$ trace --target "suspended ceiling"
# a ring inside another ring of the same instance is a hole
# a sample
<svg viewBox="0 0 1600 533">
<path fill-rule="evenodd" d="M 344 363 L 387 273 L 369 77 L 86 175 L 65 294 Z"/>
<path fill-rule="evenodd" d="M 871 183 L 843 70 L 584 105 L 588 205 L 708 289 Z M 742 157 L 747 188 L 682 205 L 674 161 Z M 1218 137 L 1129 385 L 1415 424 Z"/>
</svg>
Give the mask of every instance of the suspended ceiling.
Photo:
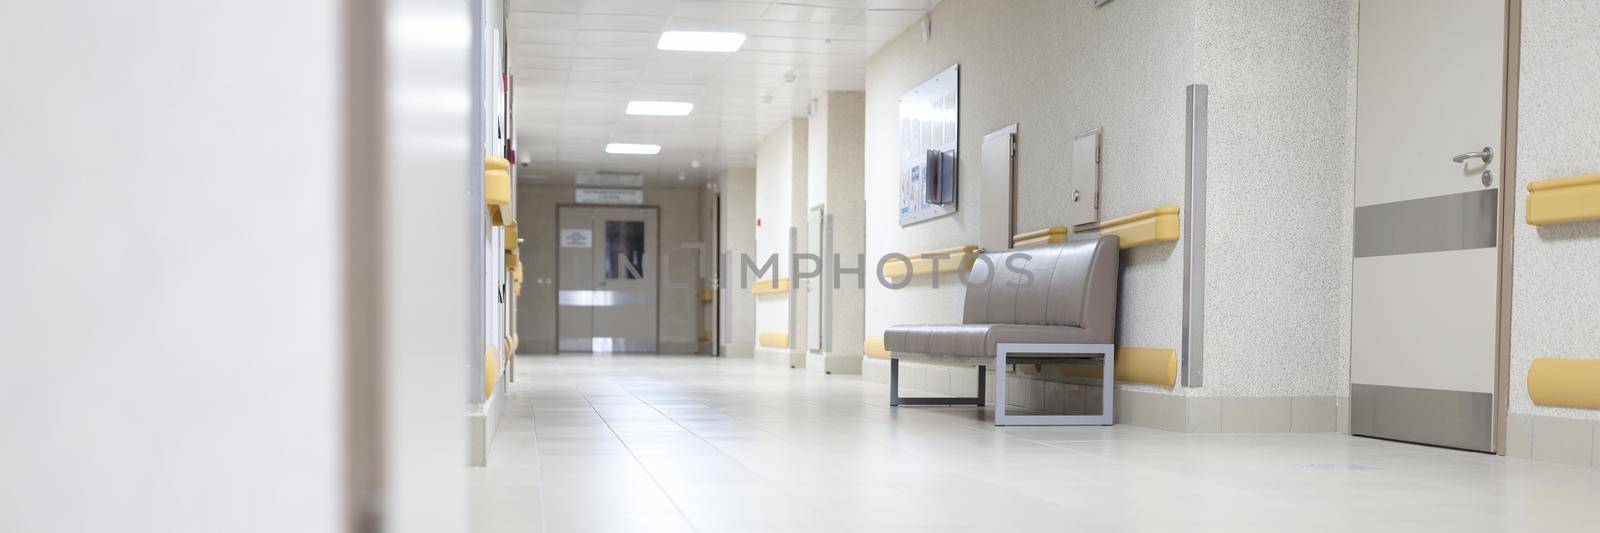
<svg viewBox="0 0 1600 533">
<path fill-rule="evenodd" d="M 918 22 L 939 0 L 806 0 L 784 1 L 612 0 L 508 0 L 509 67 L 513 75 L 519 159 L 530 162 L 518 170 L 524 183 L 570 184 L 579 172 L 642 172 L 649 186 L 696 186 L 726 167 L 753 165 L 758 139 L 792 116 L 805 116 L 810 99 L 827 90 L 863 90 L 866 59 L 886 42 Z M 748 36 L 741 50 L 731 53 L 661 51 L 654 47 L 661 33 L 670 30 L 740 32 Z M 630 100 L 687 101 L 696 105 L 689 117 L 628 116 L 623 112 Z M 604 147 L 610 142 L 660 144 L 663 151 L 655 156 L 605 154 Z"/>
</svg>

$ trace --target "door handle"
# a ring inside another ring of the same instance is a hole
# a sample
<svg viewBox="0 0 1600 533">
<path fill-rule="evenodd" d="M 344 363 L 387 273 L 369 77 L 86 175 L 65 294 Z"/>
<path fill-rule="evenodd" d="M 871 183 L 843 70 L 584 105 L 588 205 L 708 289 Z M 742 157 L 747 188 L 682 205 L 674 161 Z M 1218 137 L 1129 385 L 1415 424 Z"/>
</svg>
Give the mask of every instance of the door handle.
<svg viewBox="0 0 1600 533">
<path fill-rule="evenodd" d="M 1481 151 L 1464 153 L 1453 157 L 1452 161 L 1456 163 L 1462 163 L 1468 159 L 1479 158 L 1486 164 L 1492 162 L 1493 158 L 1493 151 L 1491 147 L 1484 147 Z"/>
</svg>

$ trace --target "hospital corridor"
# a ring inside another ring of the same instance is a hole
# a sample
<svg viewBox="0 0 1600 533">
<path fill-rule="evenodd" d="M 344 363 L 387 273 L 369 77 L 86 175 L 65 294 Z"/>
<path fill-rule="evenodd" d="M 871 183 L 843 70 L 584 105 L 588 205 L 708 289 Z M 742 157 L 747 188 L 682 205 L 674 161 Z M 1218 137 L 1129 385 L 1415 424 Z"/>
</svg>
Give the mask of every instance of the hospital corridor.
<svg viewBox="0 0 1600 533">
<path fill-rule="evenodd" d="M 1600 532 L 1600 33 L 1600 0 L 313 0 L 6 2 L 0 5 L 0 349 L 0 533 L 104 532 L 491 533 Z"/>
</svg>

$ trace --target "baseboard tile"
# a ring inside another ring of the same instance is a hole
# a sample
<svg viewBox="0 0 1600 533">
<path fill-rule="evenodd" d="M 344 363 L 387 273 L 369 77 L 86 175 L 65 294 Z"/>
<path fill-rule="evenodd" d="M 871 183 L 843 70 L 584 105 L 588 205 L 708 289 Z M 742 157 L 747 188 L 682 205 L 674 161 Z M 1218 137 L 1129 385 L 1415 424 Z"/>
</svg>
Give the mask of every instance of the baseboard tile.
<svg viewBox="0 0 1600 533">
<path fill-rule="evenodd" d="M 687 355 L 698 354 L 700 347 L 700 341 L 659 341 L 657 348 L 657 353 L 676 355 Z"/>
<path fill-rule="evenodd" d="M 1533 417 L 1529 415 L 1517 414 L 1508 414 L 1506 437 L 1506 456 L 1527 459 L 1532 459 L 1532 433 Z"/>
<path fill-rule="evenodd" d="M 1194 433 L 1216 433 L 1221 432 L 1222 402 L 1220 398 L 1197 397 L 1189 397 L 1187 401 L 1187 412 L 1185 432 Z"/>
<path fill-rule="evenodd" d="M 863 356 L 859 354 L 844 354 L 806 353 L 805 358 L 805 367 L 808 372 L 820 374 L 858 375 L 863 373 Z"/>
<path fill-rule="evenodd" d="M 757 362 L 776 365 L 787 366 L 791 368 L 804 368 L 806 361 L 805 354 L 801 353 L 791 352 L 787 350 L 776 349 L 761 347 L 754 348 L 754 358 Z"/>
<path fill-rule="evenodd" d="M 752 358 L 754 354 L 754 344 L 737 344 L 731 343 L 722 345 L 720 353 L 722 357 Z"/>
<path fill-rule="evenodd" d="M 1594 466 L 1596 421 L 1532 415 L 1531 434 L 1531 460 L 1583 466 Z"/>
</svg>

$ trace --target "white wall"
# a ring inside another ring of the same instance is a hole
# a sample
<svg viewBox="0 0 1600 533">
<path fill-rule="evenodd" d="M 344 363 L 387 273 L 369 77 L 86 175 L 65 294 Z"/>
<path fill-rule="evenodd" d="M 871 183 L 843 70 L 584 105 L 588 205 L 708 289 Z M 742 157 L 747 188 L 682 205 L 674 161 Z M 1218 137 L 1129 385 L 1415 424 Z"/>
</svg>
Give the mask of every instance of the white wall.
<svg viewBox="0 0 1600 533">
<path fill-rule="evenodd" d="M 1517 159 L 1517 212 L 1504 223 L 1515 225 L 1510 412 L 1600 421 L 1600 411 L 1533 406 L 1527 392 L 1527 371 L 1534 358 L 1600 358 L 1600 252 L 1600 222 L 1581 222 L 1537 227 L 1526 224 L 1526 184 L 1533 181 L 1600 172 L 1600 89 L 1600 35 L 1594 31 L 1594 22 L 1600 19 L 1600 3 L 1523 0 L 1520 90 Z"/>
<path fill-rule="evenodd" d="M 832 253 L 839 255 L 842 266 L 857 267 L 857 255 L 864 252 L 864 203 L 865 93 L 857 91 L 831 91 L 820 96 L 808 125 L 809 134 L 808 199 L 811 205 L 824 204 L 833 224 Z M 827 276 L 816 281 L 815 286 L 828 287 L 832 290 L 830 309 L 831 343 L 823 349 L 832 359 L 830 373 L 859 373 L 859 358 L 862 354 L 863 329 L 865 320 L 864 289 L 858 288 L 857 275 L 841 276 L 839 288 L 832 289 L 832 279 Z M 868 261 L 861 275 L 873 283 L 872 263 Z M 811 246 L 813 252 L 819 252 L 818 246 Z"/>
<path fill-rule="evenodd" d="M 348 531 L 359 483 L 376 482 L 392 531 L 455 531 L 463 527 L 462 363 L 471 342 L 471 185 L 481 162 L 470 142 L 470 37 L 467 4 L 435 0 L 358 4 L 298 0 L 217 4 L 180 0 L 157 7 L 121 2 L 9 3 L 0 8 L 0 46 L 9 51 L 0 66 L 15 83 L 0 84 L 0 99 L 14 106 L 0 126 L 0 246 L 10 260 L 0 263 L 0 400 L 8 405 L 0 427 L 0 529 L 8 531 L 218 531 Z"/>
<path fill-rule="evenodd" d="M 1354 161 L 1356 2 L 1254 2 L 1242 0 L 1214 0 L 1196 3 L 1195 81 L 1209 85 L 1209 135 L 1205 331 L 1205 386 L 1191 392 L 1203 396 L 1348 396 L 1348 372 Z"/>
<path fill-rule="evenodd" d="M 0 125 L 0 248 L 9 259 L 0 263 L 0 398 L 7 406 L 0 423 L 0 528 L 9 531 L 216 531 L 220 523 L 235 531 L 342 531 L 341 427 L 343 287 L 340 52 L 344 35 L 340 3 L 291 0 L 268 2 L 169 2 L 160 9 L 130 2 L 9 2 L 0 7 L 0 45 L 6 81 L 0 92 L 9 109 Z"/>
<path fill-rule="evenodd" d="M 770 281 L 773 277 L 790 277 L 789 258 L 790 228 L 803 229 L 806 196 L 807 122 L 805 118 L 793 118 L 764 137 L 758 148 L 756 167 L 755 217 L 762 223 L 755 229 L 755 254 L 752 259 L 758 267 L 769 257 L 777 257 L 777 274 L 769 273 L 764 278 Z M 803 346 L 797 342 L 805 333 L 804 316 L 794 316 L 795 331 L 789 329 L 793 307 L 790 299 L 778 296 L 767 296 L 756 299 L 756 332 L 788 332 L 791 336 L 791 345 Z M 801 231 L 795 236 L 797 251 L 805 251 L 805 232 Z M 733 273 L 734 284 L 739 286 L 744 275 L 738 266 Z M 751 276 L 751 286 L 757 281 Z"/>
<path fill-rule="evenodd" d="M 756 171 L 752 168 L 729 168 L 720 179 L 722 194 L 721 220 L 724 230 L 722 249 L 725 258 L 721 294 L 723 308 L 723 356 L 750 357 L 756 341 L 755 333 L 756 301 L 749 288 L 742 284 L 740 258 L 746 255 L 754 257 L 756 250 Z"/>
<path fill-rule="evenodd" d="M 1206 379 L 1204 388 L 1173 390 L 1137 385 L 1123 387 L 1158 393 L 1215 396 L 1342 396 L 1346 387 L 1350 201 L 1353 125 L 1354 3 L 1147 2 L 1118 0 L 1096 8 L 1091 2 L 945 0 L 932 12 L 932 39 L 925 43 L 916 27 L 894 39 L 869 61 L 867 77 L 867 256 L 978 243 L 978 149 L 984 134 L 1015 122 L 1019 124 L 1017 162 L 1017 230 L 1065 225 L 1071 187 L 1065 176 L 1073 136 L 1096 127 L 1104 128 L 1101 220 L 1164 205 L 1184 203 L 1185 87 L 1192 82 L 1211 84 Z M 961 159 L 960 211 L 951 216 L 902 228 L 897 221 L 897 101 L 901 94 L 952 64 L 961 64 Z M 1131 249 L 1123 253 L 1119 345 L 1181 349 L 1183 285 L 1182 242 Z M 948 276 L 937 290 L 922 280 L 901 291 L 868 284 L 866 336 L 876 336 L 893 324 L 960 322 L 963 290 Z"/>
<path fill-rule="evenodd" d="M 473 240 L 481 235 L 483 152 L 473 141 L 474 92 L 472 29 L 479 16 L 470 3 L 451 0 L 385 0 L 382 38 L 385 73 L 374 91 L 383 94 L 382 146 L 379 154 L 383 217 L 382 296 L 367 312 L 381 316 L 384 405 L 383 523 L 388 531 L 409 533 L 464 530 L 466 503 L 465 380 L 461 374 L 466 361 L 481 361 L 482 352 L 473 340 L 483 335 L 472 323 L 476 290 Z"/>
<path fill-rule="evenodd" d="M 1070 143 L 1075 135 L 1096 127 L 1105 127 L 1102 218 L 1121 216 L 1163 204 L 1183 203 L 1184 86 L 1191 81 L 1193 8 L 1191 2 L 1113 2 L 1097 9 L 1089 2 L 994 2 L 946 0 L 932 14 L 933 39 L 924 43 L 915 27 L 889 43 L 868 62 L 866 126 L 866 254 L 874 260 L 889 252 L 915 252 L 979 242 L 979 163 L 981 136 L 1012 123 L 1019 124 L 1017 166 L 1017 218 L 1019 231 L 1066 224 L 1065 210 L 1071 190 L 1063 172 L 1071 163 Z M 897 99 L 906 91 L 955 63 L 961 63 L 960 171 L 959 210 L 954 215 L 902 228 L 898 222 Z M 1124 345 L 1177 348 L 1181 339 L 1182 264 L 1180 248 L 1167 244 L 1124 253 L 1119 335 Z M 963 291 L 955 277 L 945 277 L 937 290 L 924 280 L 897 291 L 870 282 L 866 294 L 866 336 L 877 336 L 893 324 L 960 322 Z"/>
</svg>

